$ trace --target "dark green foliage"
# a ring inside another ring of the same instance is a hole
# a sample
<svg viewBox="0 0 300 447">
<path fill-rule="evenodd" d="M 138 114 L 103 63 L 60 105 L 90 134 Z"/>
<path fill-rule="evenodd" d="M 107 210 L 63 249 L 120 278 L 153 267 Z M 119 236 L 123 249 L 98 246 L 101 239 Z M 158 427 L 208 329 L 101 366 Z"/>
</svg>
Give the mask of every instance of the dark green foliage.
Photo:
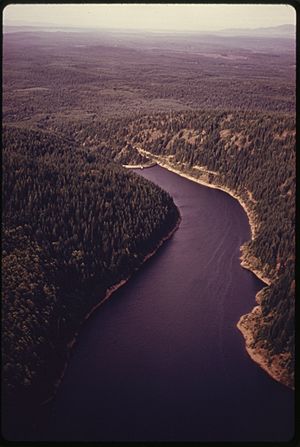
<svg viewBox="0 0 300 447">
<path fill-rule="evenodd" d="M 4 129 L 3 142 L 3 163 L 3 222 L 4 226 L 3 243 L 3 300 L 4 380 L 8 389 L 23 391 L 32 384 L 38 388 L 41 377 L 45 380 L 58 373 L 57 357 L 63 358 L 65 347 L 87 311 L 102 298 L 109 287 L 128 277 L 142 262 L 145 256 L 155 248 L 160 239 L 173 228 L 179 216 L 171 197 L 154 184 L 109 162 L 97 153 L 77 150 L 71 143 L 48 133 L 10 127 Z"/>
</svg>

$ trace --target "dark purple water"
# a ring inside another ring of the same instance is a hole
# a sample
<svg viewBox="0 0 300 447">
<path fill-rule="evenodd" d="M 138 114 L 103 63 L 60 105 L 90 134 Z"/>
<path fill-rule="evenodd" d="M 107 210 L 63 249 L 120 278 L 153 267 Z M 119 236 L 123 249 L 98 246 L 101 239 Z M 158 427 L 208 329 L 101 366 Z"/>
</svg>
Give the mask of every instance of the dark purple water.
<svg viewBox="0 0 300 447">
<path fill-rule="evenodd" d="M 293 436 L 293 392 L 274 381 L 250 359 L 245 350 L 243 337 L 235 326 L 240 317 L 254 306 L 255 294 L 263 285 L 252 273 L 241 268 L 239 261 L 239 249 L 241 244 L 250 238 L 250 230 L 246 214 L 238 202 L 225 193 L 196 184 L 158 167 L 137 171 L 170 193 L 181 213 L 182 221 L 179 230 L 136 275 L 92 316 L 82 330 L 65 377 L 56 398 L 49 408 L 50 414 L 38 437 L 42 440 L 129 441 L 287 441 Z"/>
</svg>

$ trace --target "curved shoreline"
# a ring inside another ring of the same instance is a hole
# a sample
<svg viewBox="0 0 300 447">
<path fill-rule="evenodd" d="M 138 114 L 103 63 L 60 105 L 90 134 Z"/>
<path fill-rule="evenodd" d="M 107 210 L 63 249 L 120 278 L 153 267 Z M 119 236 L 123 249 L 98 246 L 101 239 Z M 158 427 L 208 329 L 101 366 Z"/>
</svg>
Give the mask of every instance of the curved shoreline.
<svg viewBox="0 0 300 447">
<path fill-rule="evenodd" d="M 183 177 L 188 179 L 199 184 L 209 187 L 213 189 L 218 189 L 229 194 L 234 198 L 239 201 L 240 205 L 242 206 L 248 217 L 249 222 L 251 231 L 251 239 L 254 240 L 258 224 L 255 222 L 255 218 L 252 211 L 249 209 L 243 199 L 234 192 L 225 186 L 221 186 L 207 182 L 207 181 L 192 176 L 172 166 L 165 161 L 167 160 L 163 160 L 158 156 L 150 153 L 150 152 L 140 148 L 136 148 L 141 154 L 153 157 L 156 163 L 160 166 Z M 205 174 L 209 172 L 204 168 L 204 167 L 200 170 Z"/>
<path fill-rule="evenodd" d="M 267 285 L 256 294 L 255 299 L 257 304 L 248 314 L 242 315 L 236 325 L 237 328 L 241 333 L 244 338 L 246 351 L 252 360 L 256 363 L 271 377 L 278 382 L 294 390 L 294 388 L 286 374 L 285 369 L 281 367 L 280 362 L 285 360 L 284 354 L 270 356 L 268 350 L 261 347 L 257 347 L 253 348 L 251 345 L 254 339 L 253 335 L 258 318 L 262 315 L 260 303 L 260 298 L 261 294 L 266 288 L 272 284 L 273 280 L 255 266 L 248 260 L 245 259 L 245 251 L 240 255 L 240 261 L 241 267 L 249 270 L 259 279 Z M 221 186 L 207 182 L 205 180 L 193 177 L 191 175 L 181 171 L 172 166 L 158 156 L 153 155 L 149 152 L 139 148 L 140 152 L 153 157 L 159 166 L 177 174 L 194 182 L 214 189 L 218 189 L 230 195 L 238 201 L 247 215 L 249 222 L 251 233 L 251 240 L 253 241 L 256 235 L 258 224 L 255 220 L 254 214 L 249 208 L 243 199 L 234 192 L 225 186 Z M 205 168 L 203 168 L 203 173 L 206 174 Z M 240 248 L 245 250 L 244 246 Z"/>
<path fill-rule="evenodd" d="M 123 279 L 117 283 L 108 288 L 103 298 L 89 310 L 80 323 L 79 323 L 77 332 L 75 332 L 74 337 L 67 343 L 66 352 L 66 359 L 61 373 L 59 377 L 56 381 L 53 386 L 53 392 L 47 399 L 40 403 L 41 406 L 45 405 L 53 400 L 62 381 L 66 372 L 69 362 L 71 353 L 79 335 L 81 327 L 100 306 L 112 296 L 115 291 L 116 291 L 128 282 L 134 273 L 138 271 L 143 266 L 146 261 L 156 254 L 156 253 L 163 244 L 172 237 L 179 227 L 181 220 L 181 215 L 178 209 L 179 217 L 173 229 L 165 236 L 159 241 L 153 251 L 147 254 L 144 258 L 139 266 L 133 270 L 133 271 L 127 278 Z"/>
<path fill-rule="evenodd" d="M 294 387 L 286 373 L 286 371 L 281 367 L 280 363 L 288 358 L 286 354 L 280 354 L 272 356 L 272 361 L 268 356 L 268 351 L 263 347 L 252 347 L 253 339 L 253 330 L 261 316 L 261 307 L 258 303 L 252 310 L 249 314 L 241 316 L 236 326 L 242 334 L 245 340 L 245 344 L 246 350 L 251 359 L 255 362 L 276 381 L 294 390 Z M 259 302 L 259 294 L 261 291 L 256 295 L 257 302 Z"/>
</svg>

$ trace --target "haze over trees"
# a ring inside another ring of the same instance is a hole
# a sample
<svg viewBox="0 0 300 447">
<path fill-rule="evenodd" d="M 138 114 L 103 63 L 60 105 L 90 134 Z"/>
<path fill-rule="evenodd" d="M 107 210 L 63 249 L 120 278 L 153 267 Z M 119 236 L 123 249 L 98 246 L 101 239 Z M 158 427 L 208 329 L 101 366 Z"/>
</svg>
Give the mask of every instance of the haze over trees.
<svg viewBox="0 0 300 447">
<path fill-rule="evenodd" d="M 65 360 L 66 347 L 84 316 L 112 285 L 128 277 L 176 224 L 179 215 L 171 197 L 155 185 L 122 168 L 120 164 L 138 164 L 148 162 L 149 158 L 140 148 L 195 177 L 201 174 L 200 166 L 209 171 L 208 180 L 237 191 L 254 213 L 258 224 L 255 240 L 247 244 L 247 254 L 273 283 L 262 295 L 263 318 L 257 328 L 255 344 L 262 345 L 272 354 L 285 353 L 287 374 L 292 384 L 294 364 L 294 303 L 295 123 L 295 76 L 294 43 L 288 39 L 223 38 L 218 40 L 195 36 L 137 37 L 127 34 L 119 37 L 112 33 L 53 33 L 32 31 L 5 33 L 3 52 L 3 338 L 3 376 L 6 394 L 22 396 L 48 396 Z"/>
</svg>

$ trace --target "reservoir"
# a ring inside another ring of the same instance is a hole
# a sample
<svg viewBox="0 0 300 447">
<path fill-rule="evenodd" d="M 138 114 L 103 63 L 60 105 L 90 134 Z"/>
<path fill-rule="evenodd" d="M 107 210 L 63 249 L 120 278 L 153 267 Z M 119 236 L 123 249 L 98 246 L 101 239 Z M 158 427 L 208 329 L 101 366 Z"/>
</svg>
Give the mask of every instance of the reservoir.
<svg viewBox="0 0 300 447">
<path fill-rule="evenodd" d="M 179 229 L 135 275 L 91 316 L 82 328 L 72 354 L 68 368 L 55 398 L 49 406 L 47 419 L 40 429 L 38 440 L 81 441 L 289 441 L 294 435 L 294 411 L 293 392 L 272 379 L 250 359 L 245 349 L 244 339 L 236 327 L 240 316 L 250 311 L 255 306 L 255 295 L 264 285 L 253 274 L 239 266 L 240 245 L 251 238 L 247 216 L 238 202 L 226 193 L 197 184 L 159 167 L 135 171 L 157 184 L 170 193 L 180 211 L 182 219 Z"/>
</svg>

